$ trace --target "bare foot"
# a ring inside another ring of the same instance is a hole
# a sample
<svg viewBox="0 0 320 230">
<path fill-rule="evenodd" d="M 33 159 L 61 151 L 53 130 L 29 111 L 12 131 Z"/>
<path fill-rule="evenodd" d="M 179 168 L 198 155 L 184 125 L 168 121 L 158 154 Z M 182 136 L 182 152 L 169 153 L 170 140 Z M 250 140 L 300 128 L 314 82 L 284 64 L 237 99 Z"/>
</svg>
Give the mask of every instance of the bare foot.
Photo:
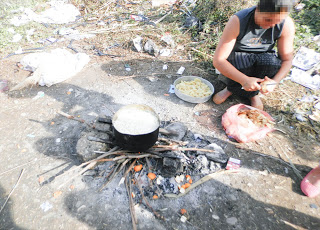
<svg viewBox="0 0 320 230">
<path fill-rule="evenodd" d="M 263 110 L 263 104 L 259 96 L 257 95 L 255 96 L 251 98 L 250 97 L 251 105 L 251 106 L 261 110 Z"/>
<path fill-rule="evenodd" d="M 227 88 L 226 86 L 226 88 L 219 92 L 213 96 L 213 102 L 217 104 L 220 104 L 224 102 L 228 97 L 232 95 L 232 91 L 231 93 Z"/>
</svg>

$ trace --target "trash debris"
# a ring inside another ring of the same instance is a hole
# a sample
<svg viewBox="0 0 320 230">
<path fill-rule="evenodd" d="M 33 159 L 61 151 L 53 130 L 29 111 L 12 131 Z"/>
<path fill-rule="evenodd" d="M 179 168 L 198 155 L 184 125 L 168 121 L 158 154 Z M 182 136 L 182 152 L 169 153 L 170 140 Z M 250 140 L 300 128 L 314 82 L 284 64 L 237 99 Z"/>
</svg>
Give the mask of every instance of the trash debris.
<svg viewBox="0 0 320 230">
<path fill-rule="evenodd" d="M 52 208 L 54 207 L 47 201 L 43 203 L 40 205 L 40 207 L 44 212 L 46 212 Z"/>
<path fill-rule="evenodd" d="M 157 45 L 150 39 L 145 43 L 144 47 L 144 51 L 150 54 L 151 55 L 158 56 L 159 54 L 159 49 Z"/>
<path fill-rule="evenodd" d="M 0 80 L 0 92 L 4 92 L 8 90 L 9 90 L 8 81 L 6 80 Z"/>
<path fill-rule="evenodd" d="M 140 36 L 138 36 L 132 40 L 135 48 L 138 52 L 141 52 L 143 48 L 142 47 L 142 41 L 144 39 Z"/>
<path fill-rule="evenodd" d="M 197 17 L 193 16 L 188 16 L 186 19 L 185 24 L 184 22 L 184 27 L 189 28 L 193 27 L 197 25 L 198 25 L 199 21 L 199 19 Z"/>
<path fill-rule="evenodd" d="M 42 86 L 50 86 L 57 83 L 64 81 L 73 76 L 82 70 L 85 65 L 89 62 L 90 58 L 87 54 L 83 53 L 72 54 L 65 49 L 58 48 L 48 53 L 46 52 L 29 54 L 22 58 L 20 62 L 24 69 L 29 71 L 33 71 L 32 76 L 28 78 L 10 90 L 18 90 L 23 88 L 29 85 L 33 85 L 38 84 Z"/>
<path fill-rule="evenodd" d="M 168 65 L 163 65 L 163 68 L 161 69 L 166 70 L 168 69 Z"/>
<path fill-rule="evenodd" d="M 167 57 L 171 55 L 171 50 L 169 49 L 161 49 L 159 52 L 160 56 L 165 57 Z"/>
<path fill-rule="evenodd" d="M 175 87 L 172 83 L 172 85 L 170 85 L 170 88 L 168 92 L 172 94 L 176 93 L 175 92 Z"/>
<path fill-rule="evenodd" d="M 240 167 L 240 163 L 242 162 L 238 159 L 230 157 L 227 163 L 226 169 L 229 170 L 239 169 Z"/>
<path fill-rule="evenodd" d="M 33 134 L 27 134 L 27 137 L 34 138 L 35 138 L 35 135 Z"/>
<path fill-rule="evenodd" d="M 131 68 L 129 64 L 125 64 L 125 66 L 124 66 L 126 71 L 130 72 L 131 70 Z"/>
<path fill-rule="evenodd" d="M 23 10 L 23 14 L 18 16 L 16 16 L 10 20 L 10 23 L 14 25 L 15 26 L 20 26 L 28 23 L 32 21 L 34 21 L 40 23 L 44 23 L 63 24 L 75 21 L 80 14 L 79 10 L 73 5 L 71 4 L 64 4 L 58 1 L 52 1 L 50 2 L 51 6 L 52 7 L 38 14 L 32 11 L 31 9 L 27 8 Z"/>
<path fill-rule="evenodd" d="M 45 93 L 43 91 L 39 91 L 36 96 L 32 98 L 34 100 L 44 97 Z"/>
<path fill-rule="evenodd" d="M 159 79 L 157 77 L 151 76 L 150 77 L 146 77 L 148 78 L 150 82 L 155 82 Z"/>
<path fill-rule="evenodd" d="M 318 206 L 315 204 L 310 204 L 310 208 L 318 209 Z"/>
<path fill-rule="evenodd" d="M 152 7 L 158 7 L 162 5 L 172 5 L 177 1 L 175 0 L 152 0 Z"/>
<path fill-rule="evenodd" d="M 308 73 L 307 72 L 297 68 L 293 68 L 291 71 L 290 79 L 294 82 L 304 86 L 313 90 L 319 90 L 320 88 L 320 75 L 317 74 L 317 75 L 312 76 Z"/>
<path fill-rule="evenodd" d="M 314 37 L 313 40 L 319 47 L 320 45 L 320 35 L 318 35 Z"/>
<path fill-rule="evenodd" d="M 177 74 L 182 75 L 185 69 L 186 68 L 182 66 L 178 69 Z"/>
<path fill-rule="evenodd" d="M 194 134 L 194 140 L 197 142 L 201 142 L 203 139 L 202 135 L 198 134 Z"/>
<path fill-rule="evenodd" d="M 300 47 L 299 51 L 297 53 L 294 58 L 292 62 L 292 65 L 299 68 L 303 70 L 308 70 L 315 66 L 316 64 L 320 62 L 320 53 L 318 53 L 314 50 L 304 47 Z"/>
<path fill-rule="evenodd" d="M 305 4 L 304 3 L 300 3 L 298 4 L 294 7 L 296 11 L 301 11 L 305 6 Z"/>
<path fill-rule="evenodd" d="M 15 34 L 13 37 L 12 42 L 17 43 L 15 42 L 19 42 L 22 38 L 23 37 L 19 34 Z"/>
<path fill-rule="evenodd" d="M 163 41 L 167 44 L 173 48 L 175 47 L 175 43 L 171 35 L 169 34 L 167 34 L 161 37 L 162 42 Z"/>
</svg>

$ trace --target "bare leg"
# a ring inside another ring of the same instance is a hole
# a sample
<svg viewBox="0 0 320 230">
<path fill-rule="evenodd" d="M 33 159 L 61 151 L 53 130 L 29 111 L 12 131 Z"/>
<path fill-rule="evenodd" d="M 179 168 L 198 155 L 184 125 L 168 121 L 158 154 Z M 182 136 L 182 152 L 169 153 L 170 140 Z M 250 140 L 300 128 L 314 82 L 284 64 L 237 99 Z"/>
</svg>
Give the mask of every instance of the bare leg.
<svg viewBox="0 0 320 230">
<path fill-rule="evenodd" d="M 263 104 L 259 96 L 257 95 L 255 96 L 251 98 L 250 97 L 251 105 L 251 106 L 261 110 L 263 110 Z"/>
<path fill-rule="evenodd" d="M 228 97 L 232 95 L 232 91 L 231 93 L 227 88 L 226 86 L 226 88 L 219 92 L 213 96 L 213 102 L 217 104 L 220 104 L 224 102 Z"/>
</svg>

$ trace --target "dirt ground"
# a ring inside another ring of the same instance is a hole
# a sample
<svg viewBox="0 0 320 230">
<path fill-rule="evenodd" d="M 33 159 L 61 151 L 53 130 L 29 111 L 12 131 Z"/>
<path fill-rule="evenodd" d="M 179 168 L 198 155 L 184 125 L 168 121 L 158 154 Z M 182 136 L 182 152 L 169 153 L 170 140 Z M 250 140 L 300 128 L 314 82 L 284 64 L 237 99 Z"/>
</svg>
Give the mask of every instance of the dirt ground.
<svg viewBox="0 0 320 230">
<path fill-rule="evenodd" d="M 1 93 L 0 131 L 0 150 L 1 154 L 0 169 L 0 202 L 1 208 L 9 195 L 10 197 L 0 214 L 0 229 L 132 229 L 127 192 L 124 185 L 118 185 L 120 177 L 115 178 L 102 193 L 97 191 L 102 182 L 101 178 L 86 174 L 76 178 L 61 188 L 58 187 L 66 181 L 56 177 L 63 172 L 78 164 L 76 144 L 85 125 L 57 114 L 59 110 L 91 122 L 99 116 L 109 116 L 123 106 L 134 103 L 150 105 L 157 113 L 162 121 L 179 121 L 184 123 L 192 132 L 207 136 L 224 149 L 227 155 L 241 160 L 241 167 L 238 173 L 229 174 L 223 173 L 218 174 L 212 179 L 197 187 L 181 198 L 173 199 L 161 197 L 157 200 L 150 200 L 150 205 L 163 216 L 166 220 L 157 219 L 150 209 L 142 203 L 135 206 L 138 220 L 137 229 L 320 229 L 320 198 L 311 199 L 303 195 L 300 189 L 299 173 L 303 177 L 318 164 L 320 157 L 320 144 L 315 140 L 296 134 L 294 128 L 283 122 L 279 114 L 272 114 L 273 109 L 266 106 L 265 110 L 276 117 L 278 131 L 274 132 L 262 140 L 252 143 L 240 144 L 228 139 L 221 125 L 221 117 L 231 105 L 246 102 L 233 96 L 221 105 L 215 105 L 211 100 L 203 104 L 192 104 L 181 100 L 173 94 L 166 95 L 171 85 L 177 77 L 176 72 L 182 65 L 186 68 L 183 75 L 201 76 L 211 81 L 219 92 L 223 86 L 214 75 L 207 73 L 188 58 L 178 54 L 171 57 L 159 58 L 119 47 L 112 52 L 124 55 L 118 58 L 91 56 L 91 61 L 80 73 L 64 82 L 48 87 L 35 86 L 16 92 Z M 23 55 L 16 55 L 0 61 L 0 78 L 9 80 L 11 88 L 31 73 L 20 69 L 16 65 Z M 189 218 L 187 222 L 182 222 L 180 212 L 182 208 L 187 210 Z M 10 194 L 20 175 L 22 168 L 24 170 L 19 183 Z M 125 71 L 124 64 L 130 64 L 131 72 Z M 45 93 L 43 97 L 35 97 L 41 91 Z M 162 70 L 164 64 L 168 65 L 168 70 Z M 294 172 L 292 165 L 300 172 Z M 65 47 L 65 43 L 55 45 Z"/>
</svg>

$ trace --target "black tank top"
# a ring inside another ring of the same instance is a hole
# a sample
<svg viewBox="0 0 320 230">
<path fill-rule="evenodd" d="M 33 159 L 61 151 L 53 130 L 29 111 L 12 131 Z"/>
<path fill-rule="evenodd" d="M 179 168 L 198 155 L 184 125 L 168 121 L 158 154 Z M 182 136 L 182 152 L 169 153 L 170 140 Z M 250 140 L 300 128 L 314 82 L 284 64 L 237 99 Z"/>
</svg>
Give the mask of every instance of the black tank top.
<svg viewBox="0 0 320 230">
<path fill-rule="evenodd" d="M 284 19 L 280 24 L 278 24 L 273 27 L 268 29 L 264 29 L 259 26 L 255 23 L 254 17 L 256 8 L 257 6 L 246 9 L 240 11 L 235 14 L 239 18 L 240 22 L 240 31 L 233 49 L 234 52 L 248 52 L 253 53 L 272 52 L 276 42 L 281 35 L 284 23 Z"/>
</svg>

